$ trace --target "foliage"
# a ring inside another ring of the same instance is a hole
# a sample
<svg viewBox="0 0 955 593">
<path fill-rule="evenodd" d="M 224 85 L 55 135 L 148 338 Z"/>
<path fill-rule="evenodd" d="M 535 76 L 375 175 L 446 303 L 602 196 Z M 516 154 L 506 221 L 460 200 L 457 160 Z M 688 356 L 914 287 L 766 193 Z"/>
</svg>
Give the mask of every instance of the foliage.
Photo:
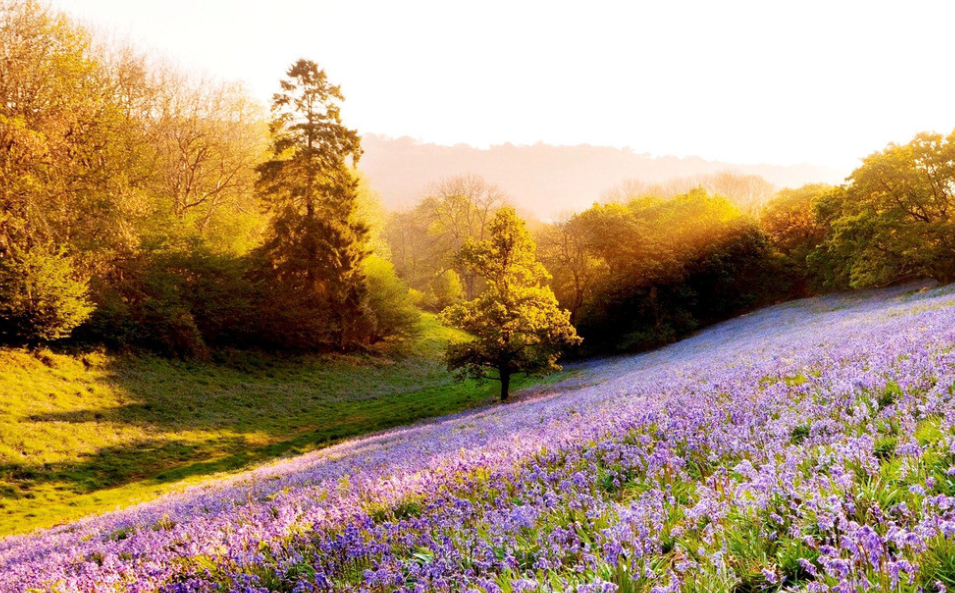
<svg viewBox="0 0 955 593">
<path fill-rule="evenodd" d="M 46 247 L 37 246 L 28 251 L 13 250 L 0 260 L 0 343 L 13 344 L 22 343 L 35 344 L 68 337 L 73 329 L 85 321 L 93 310 L 87 297 L 88 287 L 86 282 L 77 279 L 72 258 L 62 252 Z"/>
<path fill-rule="evenodd" d="M 448 294 L 444 297 L 437 294 L 452 287 L 441 283 L 453 282 L 453 277 L 445 275 L 447 271 L 452 270 L 461 284 L 466 299 L 474 298 L 482 289 L 481 278 L 463 266 L 454 257 L 469 239 L 480 241 L 485 238 L 489 224 L 498 209 L 506 203 L 507 197 L 499 188 L 474 175 L 460 175 L 439 180 L 429 186 L 422 201 L 412 210 L 393 214 L 385 227 L 384 237 L 388 243 L 397 272 L 411 287 L 424 293 L 435 292 L 433 300 L 453 301 L 457 297 Z"/>
<path fill-rule="evenodd" d="M 0 43 L 6 55 L 0 85 L 0 255 L 7 264 L 40 248 L 70 260 L 60 279 L 90 279 L 89 300 L 98 310 L 72 334 L 74 340 L 98 341 L 121 348 L 144 347 L 176 357 L 207 356 L 219 348 L 256 347 L 302 351 L 349 350 L 414 331 L 412 302 L 436 312 L 483 294 L 487 282 L 457 255 L 467 243 L 485 241 L 492 220 L 508 199 L 500 188 L 474 175 L 457 175 L 430 183 L 420 203 L 409 211 L 387 214 L 356 165 L 362 153 L 359 135 L 342 121 L 343 93 L 314 62 L 298 60 L 272 101 L 271 120 L 241 86 L 194 76 L 122 45 L 100 41 L 79 24 L 37 0 L 0 0 Z M 867 157 L 844 186 L 775 190 L 763 178 L 726 171 L 650 185 L 631 179 L 604 195 L 606 202 L 552 224 L 532 224 L 553 293 L 587 343 L 577 354 L 648 349 L 762 304 L 833 289 L 882 286 L 926 276 L 943 283 L 955 280 L 955 193 L 955 135 L 921 134 L 907 144 L 890 146 Z M 23 328 L 6 330 L 6 340 L 41 339 Z M 411 290 L 404 291 L 382 260 L 393 261 L 394 272 Z"/>
<path fill-rule="evenodd" d="M 96 44 L 84 28 L 37 2 L 0 2 L 0 36 L 7 56 L 0 82 L 5 100 L 0 107 L 0 140 L 8 157 L 0 161 L 0 255 L 11 265 L 27 254 L 47 267 L 47 278 L 61 278 L 50 289 L 62 294 L 62 302 L 77 301 L 80 285 L 61 284 L 68 278 L 91 278 L 90 299 L 99 309 L 77 334 L 86 340 L 96 336 L 117 346 L 144 345 L 174 354 L 205 352 L 204 341 L 214 333 L 201 319 L 230 314 L 215 297 L 203 304 L 202 299 L 236 290 L 235 274 L 220 277 L 222 266 L 206 264 L 198 254 L 245 252 L 256 242 L 261 219 L 251 185 L 266 138 L 257 107 L 238 86 L 199 83 L 167 67 L 152 65 L 131 49 Z M 83 304 L 61 326 L 71 328 L 89 315 Z M 195 294 L 181 294 L 186 286 L 203 288 Z M 190 255 L 177 245 L 192 244 Z M 56 271 L 54 252 L 63 260 Z M 18 307 L 7 297 L 3 306 Z M 63 338 L 66 330 L 50 333 Z"/>
<path fill-rule="evenodd" d="M 815 205 L 822 195 L 833 188 L 824 184 L 809 184 L 796 189 L 785 189 L 778 191 L 763 208 L 760 214 L 760 226 L 767 234 L 775 247 L 788 255 L 794 253 L 796 258 L 801 254 L 808 253 L 824 238 L 826 229 L 820 226 L 815 216 Z"/>
<path fill-rule="evenodd" d="M 551 286 L 562 305 L 570 311 L 572 321 L 576 321 L 578 311 L 591 297 L 596 279 L 604 273 L 603 267 L 610 264 L 596 255 L 596 244 L 603 236 L 601 230 L 590 224 L 594 216 L 601 212 L 606 211 L 607 207 L 596 206 L 590 210 L 591 216 L 571 216 L 552 225 L 545 225 L 538 233 L 539 258 L 551 275 Z"/>
<path fill-rule="evenodd" d="M 125 261 L 112 276 L 102 279 L 96 292 L 97 309 L 88 325 L 79 333 L 82 339 L 121 349 L 144 348 L 169 356 L 184 358 L 208 355 L 210 347 L 245 346 L 254 345 L 263 320 L 259 318 L 258 309 L 264 297 L 260 286 L 248 279 L 249 257 L 213 251 L 200 242 L 188 242 L 182 245 L 150 250 L 139 257 Z"/>
<path fill-rule="evenodd" d="M 421 316 L 413 301 L 408 288 L 401 279 L 397 277 L 391 262 L 374 255 L 364 261 L 364 271 L 367 282 L 367 306 L 375 322 L 371 341 L 376 342 L 390 338 L 412 338 L 417 331 Z"/>
<path fill-rule="evenodd" d="M 825 239 L 828 228 L 816 218 L 816 206 L 832 188 L 823 184 L 811 184 L 795 189 L 782 189 L 761 209 L 759 222 L 760 227 L 766 234 L 775 251 L 781 256 L 783 265 L 787 268 L 789 274 L 797 284 L 796 293 L 803 294 L 809 292 L 810 275 L 807 259 L 810 253 Z"/>
<path fill-rule="evenodd" d="M 554 271 L 559 300 L 574 307 L 574 319 L 591 352 L 613 350 L 641 350 L 673 341 L 702 326 L 770 301 L 789 290 L 784 281 L 775 284 L 764 281 L 770 274 L 780 277 L 766 238 L 756 223 L 723 198 L 696 190 L 667 200 L 645 196 L 625 204 L 597 205 L 544 232 L 545 260 Z"/>
<path fill-rule="evenodd" d="M 447 356 L 448 368 L 481 379 L 491 377 L 501 382 L 501 401 L 508 399 L 510 377 L 516 373 L 543 374 L 561 369 L 557 362 L 562 350 L 580 343 L 566 310 L 560 309 L 552 291 L 546 286 L 547 272 L 536 258 L 536 247 L 525 227 L 512 208 L 504 207 L 498 211 L 488 229 L 488 238 L 483 241 L 467 241 L 457 257 L 465 268 L 484 279 L 486 287 L 482 294 L 470 301 L 450 307 L 441 313 L 443 322 L 474 335 L 474 340 L 449 345 Z"/>
<path fill-rule="evenodd" d="M 905 145 L 891 144 L 884 149 L 865 158 L 862 165 L 854 171 L 846 185 L 826 196 L 816 207 L 817 219 L 830 229 L 826 239 L 810 256 L 813 269 L 827 286 L 860 288 L 886 285 L 918 277 L 933 278 L 943 283 L 955 281 L 955 188 L 955 133 L 946 137 L 939 134 L 922 133 Z"/>
<path fill-rule="evenodd" d="M 459 275 L 452 269 L 447 269 L 432 279 L 424 296 L 422 306 L 430 311 L 440 312 L 446 308 L 459 303 L 465 298 L 465 291 Z"/>
<path fill-rule="evenodd" d="M 366 243 L 368 228 L 356 218 L 358 184 L 349 167 L 348 159 L 357 160 L 361 155 L 359 135 L 342 124 L 340 114 L 341 91 L 314 62 L 299 59 L 290 69 L 273 101 L 271 158 L 259 167 L 259 185 L 273 214 L 269 236 L 260 251 L 267 264 L 262 272 L 263 280 L 270 283 L 275 295 L 270 310 L 284 321 L 276 330 L 286 332 L 302 322 L 309 326 L 279 337 L 286 347 L 312 349 L 324 346 L 346 351 L 368 338 L 372 324 L 363 306 L 365 285 L 362 262 L 367 255 Z"/>
<path fill-rule="evenodd" d="M 247 97 L 241 87 L 234 85 L 192 85 L 173 73 L 160 73 L 160 80 L 153 82 L 151 92 L 155 94 L 159 106 L 157 114 L 149 120 L 146 130 L 150 150 L 157 158 L 156 174 L 150 180 L 149 191 L 155 201 L 157 211 L 167 214 L 174 224 L 200 234 L 215 235 L 216 226 L 226 223 L 227 216 L 244 218 L 243 211 L 255 208 L 253 189 L 256 167 L 265 155 L 265 132 L 259 107 Z"/>
<path fill-rule="evenodd" d="M 5 55 L 0 87 L 0 145 L 4 155 L 0 162 L 0 255 L 51 243 L 72 253 L 85 252 L 78 266 L 100 260 L 110 251 L 128 247 L 128 229 L 138 219 L 130 189 L 122 172 L 121 128 L 122 106 L 116 100 L 106 66 L 93 52 L 91 38 L 85 30 L 36 1 L 1 0 L 0 5 L 0 43 Z"/>
<path fill-rule="evenodd" d="M 241 86 L 196 77 L 123 46 L 98 41 L 68 17 L 36 1 L 0 0 L 0 43 L 5 49 L 4 73 L 0 78 L 0 143 L 6 156 L 0 163 L 0 259 L 46 246 L 69 255 L 73 278 L 91 278 L 90 299 L 98 310 L 76 333 L 77 339 L 101 342 L 117 348 L 146 348 L 175 357 L 206 356 L 219 347 L 259 347 L 304 350 L 350 349 L 385 336 L 413 332 L 413 317 L 386 273 L 373 281 L 399 305 L 385 308 L 381 295 L 368 295 L 364 261 L 370 250 L 389 258 L 387 245 L 380 238 L 384 218 L 377 196 L 354 167 L 361 152 L 358 134 L 340 122 L 341 93 L 315 64 L 302 60 L 293 65 L 273 103 L 271 127 L 262 110 Z"/>
</svg>

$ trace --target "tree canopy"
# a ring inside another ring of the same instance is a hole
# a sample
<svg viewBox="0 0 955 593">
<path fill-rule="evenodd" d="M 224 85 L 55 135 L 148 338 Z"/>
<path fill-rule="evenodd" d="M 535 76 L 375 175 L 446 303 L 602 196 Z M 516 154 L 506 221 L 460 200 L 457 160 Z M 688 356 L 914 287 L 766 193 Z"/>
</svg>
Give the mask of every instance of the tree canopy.
<svg viewBox="0 0 955 593">
<path fill-rule="evenodd" d="M 847 184 L 828 194 L 816 206 L 816 218 L 829 229 L 826 239 L 810 256 L 814 270 L 830 286 L 859 288 L 881 286 L 908 279 L 927 277 L 946 283 L 955 280 L 955 133 L 945 136 L 934 133 L 922 133 L 905 145 L 890 144 L 883 150 L 868 156 L 849 178 Z"/>
<path fill-rule="evenodd" d="M 699 189 L 672 198 L 640 197 L 625 203 L 600 204 L 540 231 L 541 256 L 554 278 L 552 283 L 560 303 L 571 310 L 576 327 L 586 341 L 588 351 L 641 350 L 672 341 L 702 325 L 720 320 L 772 299 L 769 288 L 757 279 L 775 270 L 765 236 L 754 219 L 746 215 L 726 199 Z"/>
<path fill-rule="evenodd" d="M 536 260 L 536 247 L 525 227 L 512 208 L 504 207 L 499 210 L 489 225 L 488 238 L 482 241 L 468 240 L 456 257 L 466 269 L 480 276 L 486 282 L 484 291 L 472 300 L 449 307 L 442 312 L 442 319 L 448 324 L 468 332 L 474 336 L 473 340 L 449 346 L 447 353 L 448 368 L 479 379 L 492 378 L 501 382 L 501 401 L 508 399 L 511 376 L 517 373 L 542 374 L 560 370 L 557 362 L 562 351 L 581 342 L 570 322 L 570 312 L 560 308 L 551 290 L 547 285 L 548 275 L 542 264 Z"/>
</svg>

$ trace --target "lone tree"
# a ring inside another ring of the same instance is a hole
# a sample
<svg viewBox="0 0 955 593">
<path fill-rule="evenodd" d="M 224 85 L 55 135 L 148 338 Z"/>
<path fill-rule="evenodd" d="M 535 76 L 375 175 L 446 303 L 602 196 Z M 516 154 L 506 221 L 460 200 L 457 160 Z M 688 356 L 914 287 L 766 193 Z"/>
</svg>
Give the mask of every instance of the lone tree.
<svg viewBox="0 0 955 593">
<path fill-rule="evenodd" d="M 570 313 L 560 308 L 554 294 L 546 284 L 549 275 L 536 257 L 536 247 L 523 223 L 511 207 L 500 208 L 490 226 L 488 239 L 478 242 L 470 240 L 460 250 L 458 257 L 460 264 L 486 280 L 486 290 L 473 300 L 446 308 L 441 315 L 445 324 L 467 331 L 474 336 L 473 340 L 449 346 L 445 356 L 448 368 L 462 376 L 499 380 L 501 384 L 500 401 L 507 401 L 511 377 L 518 373 L 541 375 L 561 369 L 557 362 L 562 350 L 582 342 L 570 322 Z"/>
<path fill-rule="evenodd" d="M 271 159 L 260 165 L 258 186 L 273 213 L 270 234 L 262 250 L 269 267 L 267 275 L 276 293 L 276 307 L 289 347 L 311 349 L 330 345 L 342 351 L 362 339 L 364 330 L 370 326 L 363 303 L 366 286 L 362 263 L 368 254 L 367 244 L 368 228 L 357 219 L 358 183 L 350 168 L 361 156 L 360 139 L 357 132 L 344 126 L 340 117 L 341 90 L 329 82 L 325 72 L 312 61 L 299 60 L 289 70 L 279 92 L 273 96 L 271 130 L 273 138 Z"/>
</svg>

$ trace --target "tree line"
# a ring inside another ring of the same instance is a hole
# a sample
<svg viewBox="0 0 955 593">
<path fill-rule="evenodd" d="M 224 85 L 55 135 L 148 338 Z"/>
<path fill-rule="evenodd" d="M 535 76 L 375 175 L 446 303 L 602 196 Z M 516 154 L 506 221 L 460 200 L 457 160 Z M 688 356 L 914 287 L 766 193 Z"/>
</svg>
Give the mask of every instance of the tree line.
<svg viewBox="0 0 955 593">
<path fill-rule="evenodd" d="M 288 71 L 267 113 L 239 87 L 190 77 L 165 64 L 152 62 L 131 48 L 97 43 L 87 30 L 37 1 L 0 0 L 0 45 L 5 51 L 0 77 L 0 329 L 0 341 L 10 344 L 33 344 L 67 337 L 117 347 L 146 347 L 175 357 L 201 355 L 213 348 L 253 346 L 292 350 L 349 350 L 415 331 L 417 314 L 380 241 L 380 218 L 375 197 L 355 168 L 361 156 L 360 136 L 341 122 L 342 92 L 315 63 L 300 59 Z"/>
<path fill-rule="evenodd" d="M 0 343 L 35 344 L 65 339 L 120 348 L 146 348 L 171 356 L 202 356 L 217 348 L 252 347 L 291 351 L 347 351 L 415 334 L 420 309 L 441 313 L 444 321 L 470 332 L 475 340 L 448 350 L 448 366 L 464 373 L 502 380 L 502 397 L 512 373 L 554 369 L 560 350 L 573 347 L 578 355 L 643 350 L 676 340 L 703 326 L 769 303 L 828 291 L 883 286 L 915 278 L 955 281 L 955 135 L 925 134 L 869 155 L 842 186 L 811 185 L 775 192 L 759 177 L 723 174 L 648 186 L 631 180 L 608 193 L 604 202 L 555 222 L 542 222 L 509 207 L 503 190 L 475 176 L 464 175 L 433 182 L 417 207 L 386 216 L 357 168 L 362 155 L 360 136 L 342 122 L 343 91 L 313 62 L 298 60 L 286 73 L 267 113 L 238 86 L 205 81 L 149 60 L 131 48 L 97 43 L 86 30 L 34 0 L 0 0 L 0 44 L 5 50 L 0 89 Z"/>
<path fill-rule="evenodd" d="M 761 179 L 727 173 L 653 186 L 630 180 L 605 193 L 604 202 L 555 222 L 530 221 L 539 257 L 548 274 L 548 283 L 584 342 L 577 354 L 645 350 L 676 340 L 699 328 L 767 304 L 831 291 L 879 287 L 925 277 L 947 284 L 955 279 L 955 136 L 924 133 L 903 145 L 891 144 L 867 157 L 842 186 L 815 184 L 773 191 Z M 411 285 L 419 303 L 435 310 L 474 298 L 474 283 L 459 266 L 456 247 L 468 237 L 477 238 L 486 232 L 487 211 L 507 201 L 502 192 L 468 175 L 433 185 L 416 208 L 391 216 L 385 230 L 399 275 Z"/>
</svg>

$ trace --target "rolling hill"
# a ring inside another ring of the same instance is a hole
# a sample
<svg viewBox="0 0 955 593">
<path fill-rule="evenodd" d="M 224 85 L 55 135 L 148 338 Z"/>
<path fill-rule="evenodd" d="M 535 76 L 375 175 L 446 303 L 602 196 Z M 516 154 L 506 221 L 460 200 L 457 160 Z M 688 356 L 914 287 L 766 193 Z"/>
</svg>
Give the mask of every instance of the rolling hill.
<svg viewBox="0 0 955 593">
<path fill-rule="evenodd" d="M 157 501 L 46 531 L 0 540 L 0 591 L 148 591 L 204 593 L 214 591 L 431 591 L 534 592 L 855 590 L 862 583 L 879 583 L 883 591 L 940 591 L 955 578 L 955 289 L 911 287 L 810 299 L 775 306 L 712 327 L 687 340 L 647 354 L 592 362 L 583 375 L 512 404 L 492 406 L 355 440 L 165 496 Z"/>
<path fill-rule="evenodd" d="M 738 164 L 710 161 L 697 157 L 680 158 L 672 156 L 655 157 L 625 149 L 584 145 L 576 146 L 554 146 L 539 143 L 531 146 L 499 145 L 483 150 L 464 145 L 446 146 L 418 142 L 406 137 L 396 139 L 369 134 L 363 137 L 364 154 L 359 165 L 390 210 L 412 206 L 419 199 L 429 183 L 445 177 L 466 173 L 474 173 L 499 186 L 509 195 L 514 205 L 543 219 L 550 219 L 562 213 L 587 209 L 606 190 L 628 179 L 637 179 L 648 184 L 665 182 L 672 179 L 706 175 L 727 171 L 760 176 L 778 187 L 795 187 L 814 182 L 840 183 L 846 173 L 808 164 L 788 166 L 757 164 Z"/>
</svg>

